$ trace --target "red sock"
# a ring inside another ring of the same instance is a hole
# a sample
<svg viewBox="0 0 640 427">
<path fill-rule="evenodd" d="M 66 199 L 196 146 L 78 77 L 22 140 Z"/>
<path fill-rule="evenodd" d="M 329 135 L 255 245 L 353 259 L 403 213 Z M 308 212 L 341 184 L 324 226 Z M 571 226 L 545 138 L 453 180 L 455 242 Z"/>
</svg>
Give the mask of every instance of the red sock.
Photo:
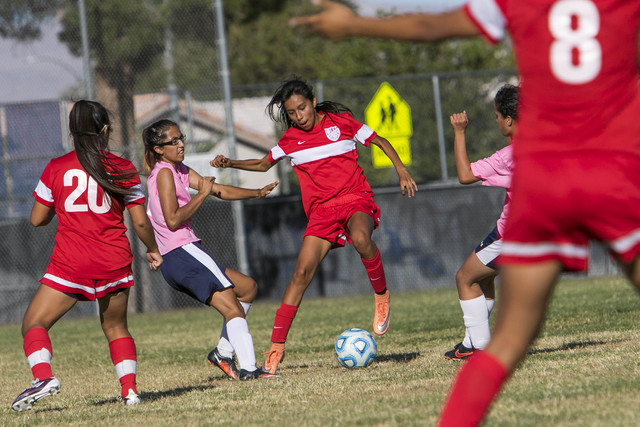
<svg viewBox="0 0 640 427">
<path fill-rule="evenodd" d="M 366 270 L 371 284 L 373 288 L 376 293 L 383 293 L 386 289 L 386 279 L 383 266 L 382 265 L 379 251 L 377 248 L 376 253 L 372 259 L 366 260 L 363 258 L 361 258 L 363 264 Z"/>
<path fill-rule="evenodd" d="M 477 350 L 473 356 L 462 367 L 456 377 L 438 422 L 438 427 L 447 427 L 476 426 L 481 423 L 491 404 L 497 395 L 508 376 L 508 372 L 496 358 L 485 351 Z"/>
<path fill-rule="evenodd" d="M 282 303 L 280 307 L 276 312 L 272 333 L 271 342 L 276 343 L 284 343 L 294 318 L 295 318 L 298 308 L 299 307 Z"/>
<path fill-rule="evenodd" d="M 111 358 L 115 367 L 116 373 L 121 384 L 121 396 L 126 397 L 130 388 L 137 393 L 136 382 L 136 373 L 137 363 L 135 342 L 130 336 L 112 340 L 109 344 Z"/>
<path fill-rule="evenodd" d="M 23 339 L 23 348 L 29 364 L 31 368 L 34 379 L 44 380 L 53 376 L 51 368 L 52 347 L 48 331 L 42 328 L 31 328 L 25 335 Z"/>
</svg>

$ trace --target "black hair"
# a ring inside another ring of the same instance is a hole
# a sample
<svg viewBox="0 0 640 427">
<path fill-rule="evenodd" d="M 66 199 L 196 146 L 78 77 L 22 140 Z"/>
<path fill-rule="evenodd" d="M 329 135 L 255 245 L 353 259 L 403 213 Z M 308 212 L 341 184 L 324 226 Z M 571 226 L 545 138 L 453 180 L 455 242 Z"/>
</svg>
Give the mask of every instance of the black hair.
<svg viewBox="0 0 640 427">
<path fill-rule="evenodd" d="M 512 119 L 517 121 L 518 117 L 518 88 L 510 84 L 506 84 L 501 87 L 495 95 L 494 102 L 496 110 L 504 117 L 510 116 Z"/>
<path fill-rule="evenodd" d="M 284 107 L 284 103 L 293 95 L 300 95 L 311 101 L 315 98 L 312 87 L 307 82 L 294 75 L 290 80 L 285 81 L 275 92 L 271 100 L 266 107 L 266 111 L 268 115 L 274 122 L 279 123 L 284 129 L 289 128 L 294 125 L 292 121 L 289 117 Z M 347 112 L 351 113 L 350 109 L 342 104 L 331 101 L 324 101 L 316 104 L 315 110 L 318 112 L 331 113 L 340 113 Z"/>
<path fill-rule="evenodd" d="M 118 196 L 123 196 L 131 194 L 131 190 L 117 185 L 117 183 L 129 180 L 138 174 L 134 167 L 123 169 L 122 164 L 115 163 L 107 157 L 106 151 L 111 131 L 111 123 L 108 112 L 100 103 L 86 100 L 80 100 L 75 103 L 71 110 L 69 117 L 69 128 L 78 160 L 84 169 L 102 188 L 114 201 L 119 202 Z"/>
<path fill-rule="evenodd" d="M 173 126 L 180 127 L 174 122 L 167 119 L 162 119 L 153 123 L 144 129 L 142 133 L 142 137 L 145 151 L 144 154 L 145 170 L 149 173 L 153 168 L 156 162 L 159 160 L 160 156 L 153 148 L 164 142 L 168 129 Z"/>
</svg>

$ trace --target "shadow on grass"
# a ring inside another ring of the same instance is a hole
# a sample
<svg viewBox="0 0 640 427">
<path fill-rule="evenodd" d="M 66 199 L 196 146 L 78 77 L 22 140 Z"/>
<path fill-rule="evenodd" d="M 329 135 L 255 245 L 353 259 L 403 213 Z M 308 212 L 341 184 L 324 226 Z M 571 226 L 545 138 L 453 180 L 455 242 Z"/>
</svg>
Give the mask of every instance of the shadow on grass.
<svg viewBox="0 0 640 427">
<path fill-rule="evenodd" d="M 181 387 L 164 391 L 150 392 L 144 392 L 140 393 L 140 397 L 143 402 L 148 402 L 157 400 L 166 397 L 173 397 L 194 391 L 204 391 L 216 388 L 216 385 L 199 385 L 195 386 Z M 101 406 L 107 404 L 117 403 L 120 400 L 117 397 L 98 401 L 93 404 L 93 406 Z"/>
<path fill-rule="evenodd" d="M 376 362 L 385 362 L 406 363 L 412 361 L 420 356 L 420 352 L 412 352 L 410 353 L 389 354 L 383 355 L 377 355 L 375 358 Z"/>
<path fill-rule="evenodd" d="M 609 341 L 590 341 L 572 342 L 564 344 L 558 347 L 552 348 L 546 348 L 532 349 L 527 353 L 528 355 L 546 353 L 551 353 L 561 351 L 565 351 L 574 349 L 579 348 L 584 348 L 594 346 L 604 345 L 618 342 L 622 342 L 624 340 L 613 340 Z"/>
</svg>

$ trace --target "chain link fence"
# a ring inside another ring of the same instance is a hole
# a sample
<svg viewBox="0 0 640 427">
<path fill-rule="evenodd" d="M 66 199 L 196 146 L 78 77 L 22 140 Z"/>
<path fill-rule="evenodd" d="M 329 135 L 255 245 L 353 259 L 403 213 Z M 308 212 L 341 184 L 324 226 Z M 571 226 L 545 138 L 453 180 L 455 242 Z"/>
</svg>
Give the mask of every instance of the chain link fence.
<svg viewBox="0 0 640 427">
<path fill-rule="evenodd" d="M 111 28 L 100 2 L 91 2 L 86 10 L 93 88 L 75 88 L 66 98 L 26 103 L 0 104 L 0 236 L 0 323 L 19 323 L 49 261 L 57 220 L 45 227 L 33 228 L 27 219 L 33 202 L 32 192 L 47 161 L 72 149 L 66 122 L 72 103 L 95 90 L 95 97 L 111 111 L 113 122 L 112 150 L 129 158 L 142 170 L 141 130 L 157 119 L 169 118 L 179 123 L 188 140 L 185 163 L 204 175 L 215 176 L 219 182 L 256 188 L 280 178 L 281 184 L 270 198 L 233 203 L 209 199 L 191 221 L 205 248 L 224 266 L 245 270 L 259 282 L 259 298 L 280 299 L 291 275 L 306 223 L 295 176 L 286 161 L 266 174 L 239 172 L 235 179 L 229 170 L 217 171 L 207 165 L 216 154 L 235 154 L 239 158 L 261 158 L 276 142 L 283 129 L 276 129 L 263 112 L 278 83 L 232 87 L 233 100 L 226 103 L 219 53 L 219 26 L 214 13 L 200 19 L 197 36 L 174 38 L 183 20 L 140 37 L 154 37 L 161 41 L 152 50 L 136 51 L 134 40 L 118 40 L 117 34 L 100 34 L 99 29 Z M 360 161 L 374 189 L 383 219 L 373 237 L 380 249 L 390 288 L 396 291 L 453 286 L 456 270 L 477 244 L 492 228 L 502 207 L 505 190 L 457 184 L 453 151 L 453 134 L 447 116 L 465 109 L 471 119 L 466 133 L 471 161 L 490 155 L 506 143 L 497 128 L 493 111 L 493 95 L 503 83 L 517 83 L 513 69 L 379 78 L 312 81 L 318 100 L 333 100 L 348 106 L 358 120 L 365 122 L 364 112 L 382 82 L 387 81 L 411 108 L 410 171 L 420 186 L 415 199 L 401 197 L 394 168 L 374 168 L 370 149 L 359 146 Z M 329 252 L 307 293 L 307 297 L 349 295 L 370 293 L 370 286 L 356 251 L 349 246 Z M 144 246 L 130 236 L 135 256 L 134 267 L 136 286 L 132 289 L 130 310 L 140 312 L 200 306 L 195 301 L 169 288 L 159 272 L 150 272 L 143 261 Z M 139 19 L 144 27 L 158 10 L 145 9 L 142 2 L 131 2 L 131 10 L 126 9 L 108 19 Z M 590 274 L 612 274 L 617 272 L 604 251 L 596 246 Z M 82 30 L 68 27 L 64 36 L 79 56 L 83 53 Z M 97 308 L 91 304 L 77 304 L 71 315 L 94 315 Z M 66 12 L 69 20 L 80 11 L 72 6 Z M 233 127 L 227 125 L 232 111 Z"/>
</svg>

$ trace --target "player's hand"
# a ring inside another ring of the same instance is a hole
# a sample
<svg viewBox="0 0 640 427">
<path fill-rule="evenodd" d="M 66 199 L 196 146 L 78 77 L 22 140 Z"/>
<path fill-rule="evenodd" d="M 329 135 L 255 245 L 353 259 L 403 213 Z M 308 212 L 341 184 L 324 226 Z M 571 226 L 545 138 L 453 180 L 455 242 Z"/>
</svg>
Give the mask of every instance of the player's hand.
<svg viewBox="0 0 640 427">
<path fill-rule="evenodd" d="M 231 160 L 226 157 L 222 155 L 218 155 L 211 161 L 210 162 L 210 166 L 218 168 L 224 168 L 231 167 Z"/>
<path fill-rule="evenodd" d="M 206 196 L 210 195 L 212 194 L 213 186 L 215 182 L 215 177 L 202 177 L 198 183 L 198 192 Z"/>
<path fill-rule="evenodd" d="M 274 182 L 258 190 L 258 196 L 261 198 L 265 197 L 270 194 L 275 187 L 279 184 L 279 180 Z"/>
<path fill-rule="evenodd" d="M 464 111 L 460 113 L 455 113 L 450 116 L 450 121 L 454 131 L 464 131 L 466 128 L 468 123 L 468 119 L 466 111 Z"/>
<path fill-rule="evenodd" d="M 163 258 L 157 250 L 155 251 L 146 253 L 146 257 L 149 264 L 150 269 L 154 271 L 158 270 L 158 269 L 163 262 Z"/>
<path fill-rule="evenodd" d="M 340 40 L 350 36 L 349 32 L 354 18 L 357 16 L 353 10 L 342 4 L 331 1 L 323 0 L 312 0 L 312 4 L 325 9 L 318 14 L 293 18 L 288 21 L 291 27 L 305 26 L 327 38 L 333 40 Z"/>
<path fill-rule="evenodd" d="M 402 195 L 406 195 L 410 198 L 414 196 L 416 191 L 418 190 L 417 185 L 414 180 L 406 169 L 398 172 L 400 186 Z"/>
</svg>

